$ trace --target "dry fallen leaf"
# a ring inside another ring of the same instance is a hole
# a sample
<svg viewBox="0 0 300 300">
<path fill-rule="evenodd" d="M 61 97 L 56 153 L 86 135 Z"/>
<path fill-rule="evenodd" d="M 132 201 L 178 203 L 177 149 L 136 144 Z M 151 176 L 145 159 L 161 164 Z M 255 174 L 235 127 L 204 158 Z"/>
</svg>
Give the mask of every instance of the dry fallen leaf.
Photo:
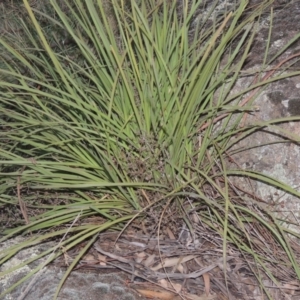
<svg viewBox="0 0 300 300">
<path fill-rule="evenodd" d="M 169 286 L 168 282 L 166 279 L 162 279 L 157 282 L 164 288 L 168 288 Z"/>
<path fill-rule="evenodd" d="M 122 251 L 118 244 L 115 244 L 115 249 L 118 251 Z"/>
<path fill-rule="evenodd" d="M 210 277 L 208 273 L 204 273 L 203 276 L 204 283 L 205 287 L 205 290 L 207 297 L 210 293 Z"/>
<path fill-rule="evenodd" d="M 97 257 L 100 263 L 106 263 L 107 261 L 107 257 L 98 253 Z"/>
<path fill-rule="evenodd" d="M 169 258 L 164 260 L 163 263 L 160 263 L 156 266 L 150 269 L 153 271 L 156 271 L 164 267 L 169 267 L 178 265 L 178 263 L 183 263 L 193 259 L 198 256 L 193 255 L 189 255 L 182 258 L 183 257 L 179 257 Z"/>
<path fill-rule="evenodd" d="M 197 213 L 194 212 L 192 215 L 192 220 L 197 224 L 201 223 L 200 222 L 200 219 Z"/>
<path fill-rule="evenodd" d="M 178 283 L 173 283 L 165 279 L 162 279 L 157 282 L 161 285 L 161 287 L 168 289 L 174 289 L 178 294 L 182 289 L 182 285 Z"/>
<path fill-rule="evenodd" d="M 182 264 L 180 264 L 177 266 L 177 270 L 181 273 L 183 274 L 184 272 L 184 268 Z"/>
<path fill-rule="evenodd" d="M 137 263 L 141 263 L 145 258 L 146 257 L 146 253 L 144 252 L 138 252 L 140 253 L 135 253 L 135 260 Z"/>
<path fill-rule="evenodd" d="M 147 268 L 148 267 L 154 263 L 155 259 L 155 254 L 150 255 L 144 262 L 144 264 Z"/>
<path fill-rule="evenodd" d="M 191 294 L 185 294 L 184 297 L 185 299 L 190 300 L 212 300 L 216 299 L 216 296 L 218 295 L 208 295 L 210 296 L 205 295 L 199 296 Z"/>
<path fill-rule="evenodd" d="M 182 289 L 182 285 L 178 283 L 175 283 L 171 284 L 170 282 L 170 287 L 173 287 L 177 293 L 180 293 Z"/>
<path fill-rule="evenodd" d="M 171 240 L 175 240 L 176 239 L 172 231 L 167 227 L 166 231 L 167 229 L 167 233 L 169 237 Z"/>
<path fill-rule="evenodd" d="M 284 292 L 287 294 L 294 295 L 295 292 L 298 288 L 299 290 L 299 284 L 298 286 L 297 282 L 292 281 L 289 283 L 287 283 L 282 286 L 282 289 L 284 289 Z"/>
<path fill-rule="evenodd" d="M 171 300 L 175 299 L 175 296 L 177 296 L 173 293 L 165 291 L 157 291 L 145 290 L 137 289 L 136 291 L 141 294 L 141 295 L 146 297 L 152 299 L 156 298 L 162 300 Z"/>
<path fill-rule="evenodd" d="M 83 260 L 88 261 L 95 261 L 95 257 L 94 256 L 90 254 L 86 254 L 83 258 Z"/>
</svg>

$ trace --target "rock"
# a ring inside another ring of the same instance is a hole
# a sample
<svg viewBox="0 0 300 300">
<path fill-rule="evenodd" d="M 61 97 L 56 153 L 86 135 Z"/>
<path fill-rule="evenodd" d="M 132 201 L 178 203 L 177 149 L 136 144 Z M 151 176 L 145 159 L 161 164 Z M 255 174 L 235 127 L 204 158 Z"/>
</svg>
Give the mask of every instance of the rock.
<svg viewBox="0 0 300 300">
<path fill-rule="evenodd" d="M 102 269 L 98 271 L 73 271 L 67 279 L 58 297 L 59 300 L 109 300 L 113 299 L 124 300 L 135 300 L 142 299 L 135 290 L 128 288 L 124 282 L 127 278 L 126 274 L 114 271 L 109 273 Z M 10 293 L 4 296 L 3 300 L 52 300 L 58 286 L 64 274 L 66 269 L 55 267 L 50 265 L 46 267 L 36 276 L 30 278 Z M 1 266 L 0 272 L 18 265 L 44 251 L 49 247 L 55 245 L 53 241 L 31 247 L 21 251 L 10 260 Z M 39 260 L 27 265 L 20 269 L 5 276 L 0 277 L 0 294 L 30 273 L 38 264 L 43 263 L 44 259 Z M 17 237 L 8 241 L 1 246 L 0 252 L 8 247 L 22 242 L 26 239 L 21 237 Z"/>
</svg>

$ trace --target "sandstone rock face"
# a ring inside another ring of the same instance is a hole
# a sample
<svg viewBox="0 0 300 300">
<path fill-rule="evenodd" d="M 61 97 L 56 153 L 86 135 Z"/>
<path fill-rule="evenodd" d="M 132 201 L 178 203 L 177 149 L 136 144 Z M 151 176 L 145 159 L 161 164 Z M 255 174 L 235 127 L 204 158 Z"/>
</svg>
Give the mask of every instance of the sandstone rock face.
<svg viewBox="0 0 300 300">
<path fill-rule="evenodd" d="M 264 130 L 256 132 L 239 143 L 235 147 L 254 147 L 250 150 L 244 151 L 233 155 L 234 160 L 242 167 L 248 170 L 258 171 L 271 176 L 290 185 L 298 191 L 300 187 L 299 181 L 300 171 L 300 151 L 298 143 L 274 143 L 277 141 L 283 141 L 278 131 L 268 128 Z M 300 76 L 296 76 L 272 83 L 260 93 L 253 104 L 260 109 L 247 117 L 247 124 L 259 121 L 264 121 L 291 116 L 300 116 Z M 293 38 L 296 34 L 300 32 L 300 3 L 297 1 L 288 2 L 286 6 L 283 1 L 277 1 L 274 15 L 269 57 L 273 56 Z M 258 196 L 268 203 L 270 209 L 292 223 L 298 224 L 300 204 L 299 198 L 283 192 L 263 183 L 251 181 L 251 189 L 246 179 L 244 182 L 238 181 L 244 188 L 253 193 L 258 192 Z M 247 63 L 245 69 L 254 71 L 258 70 L 263 60 L 269 29 L 270 20 L 268 18 L 262 20 L 260 28 Z M 300 40 L 298 40 L 272 64 L 274 66 L 281 61 L 290 56 L 300 52 Z M 289 122 L 278 125 L 283 129 L 296 135 L 300 134 L 300 122 Z M 249 85 L 254 78 L 250 76 L 239 81 L 235 89 L 239 90 Z M 283 74 L 287 74 L 300 69 L 300 65 L 298 60 L 292 67 L 287 69 Z M 286 63 L 281 67 L 287 67 L 290 63 Z M 269 145 L 261 146 L 268 143 Z"/>
<path fill-rule="evenodd" d="M 116 299 L 123 300 L 143 300 L 144 298 L 139 296 L 133 289 L 129 289 L 124 283 L 127 278 L 125 274 L 113 272 L 106 271 L 102 269 L 97 271 L 73 271 L 66 281 L 57 299 L 62 300 L 66 299 L 71 300 L 99 300 L 97 299 L 106 300 Z M 42 272 L 37 273 L 37 275 L 30 278 L 10 293 L 4 296 L 3 300 L 52 300 L 55 294 L 57 287 L 64 275 L 66 269 L 55 267 L 45 267 Z M 0 272 L 18 265 L 46 250 L 54 242 L 49 242 L 32 247 L 21 251 L 12 259 L 0 267 Z M 40 259 L 6 276 L 0 278 L 0 295 L 14 284 L 26 276 L 46 259 Z M 18 237 L 1 245 L 0 251 L 14 244 L 18 244 L 25 240 L 21 237 Z"/>
<path fill-rule="evenodd" d="M 249 171 L 257 171 L 273 177 L 289 185 L 300 192 L 299 176 L 300 172 L 300 153 L 299 144 L 286 141 L 285 143 L 275 143 L 284 140 L 278 135 L 280 131 L 270 128 L 266 128 L 251 135 L 237 144 L 233 149 L 253 148 L 249 150 L 240 152 L 232 156 L 235 163 L 230 164 L 230 168 L 237 168 L 237 165 Z M 270 7 L 261 17 L 255 39 L 243 69 L 247 74 L 257 72 L 263 63 L 265 51 L 269 47 L 266 63 L 272 58 L 292 40 L 300 31 L 300 1 L 276 0 L 272 6 L 273 12 L 273 19 L 270 18 Z M 300 75 L 274 82 L 263 88 L 252 104 L 260 109 L 248 115 L 245 125 L 261 121 L 265 121 L 292 116 L 300 116 Z M 300 202 L 299 198 L 283 192 L 261 182 L 232 178 L 232 182 L 253 194 L 257 193 L 271 210 L 294 224 L 298 224 L 293 228 L 299 231 L 298 221 L 300 210 Z M 300 39 L 296 39 L 292 45 L 272 62 L 273 67 L 285 59 L 300 52 Z M 231 93 L 233 95 L 241 91 L 252 84 L 255 76 L 248 75 L 239 79 Z M 300 70 L 299 56 L 284 64 L 279 69 L 284 75 Z M 278 125 L 283 129 L 296 135 L 300 135 L 300 122 L 288 122 Z M 236 1 L 219 1 L 216 10 L 217 14 L 231 9 L 236 5 Z M 251 13 L 251 9 L 262 2 L 258 0 L 250 0 L 248 13 Z M 208 12 L 214 1 L 206 1 L 205 8 Z M 268 46 L 267 42 L 271 26 L 271 39 Z M 293 65 L 289 67 L 292 61 Z"/>
</svg>

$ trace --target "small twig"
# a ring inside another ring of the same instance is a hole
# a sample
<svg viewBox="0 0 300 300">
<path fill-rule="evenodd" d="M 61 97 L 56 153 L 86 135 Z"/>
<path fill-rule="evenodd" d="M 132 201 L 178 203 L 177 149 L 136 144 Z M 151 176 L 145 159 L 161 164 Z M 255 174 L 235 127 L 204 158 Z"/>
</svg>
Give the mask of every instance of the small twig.
<svg viewBox="0 0 300 300">
<path fill-rule="evenodd" d="M 130 264 L 131 264 L 133 263 L 129 260 L 120 256 L 114 254 L 109 252 L 104 251 L 99 245 L 95 244 L 94 243 L 94 248 L 99 252 L 111 258 L 119 261 L 123 263 Z"/>
</svg>

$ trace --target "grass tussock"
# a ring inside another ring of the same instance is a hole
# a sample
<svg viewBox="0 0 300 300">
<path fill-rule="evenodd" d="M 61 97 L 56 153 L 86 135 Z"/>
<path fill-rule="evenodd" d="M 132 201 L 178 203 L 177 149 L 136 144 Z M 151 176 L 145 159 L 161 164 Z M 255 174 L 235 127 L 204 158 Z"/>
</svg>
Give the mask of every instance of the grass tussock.
<svg viewBox="0 0 300 300">
<path fill-rule="evenodd" d="M 232 175 L 259 180 L 298 196 L 298 192 L 287 185 L 262 174 L 241 170 L 228 169 L 228 155 L 234 144 L 258 129 L 297 119 L 293 117 L 240 126 L 243 115 L 256 110 L 252 104 L 260 89 L 272 81 L 299 74 L 295 72 L 288 75 L 274 71 L 263 78 L 267 68 L 289 45 L 270 59 L 267 52 L 257 82 L 233 95 L 231 91 L 238 80 L 252 45 L 260 15 L 273 1 L 264 1 L 249 13 L 246 0 L 217 17 L 213 15 L 214 6 L 199 18 L 195 16 L 203 9 L 201 1 L 183 1 L 180 7 L 176 1 L 114 1 L 110 2 L 73 0 L 65 2 L 51 0 L 43 9 L 24 0 L 25 17 L 9 23 L 0 40 L 0 196 L 2 215 L 16 214 L 12 225 L 4 228 L 0 242 L 19 234 L 28 235 L 28 241 L 0 253 L 0 265 L 22 249 L 49 239 L 59 238 L 68 233 L 61 245 L 65 252 L 85 240 L 90 241 L 70 266 L 68 273 L 101 232 L 108 230 L 121 231 L 129 227 L 146 226 L 152 234 L 158 235 L 168 228 L 177 236 L 184 223 L 195 238 L 208 231 L 222 240 L 223 259 L 225 263 L 229 248 L 234 248 L 247 261 L 263 291 L 271 298 L 262 281 L 262 274 L 266 274 L 278 285 L 278 277 L 272 275 L 272 265 L 288 265 L 296 278 L 300 279 L 300 269 L 288 234 L 297 235 L 285 229 L 271 213 L 257 203 L 256 198 L 241 194 L 230 180 Z M 268 233 L 271 244 L 282 254 L 274 259 L 272 248 L 263 247 L 253 227 Z M 56 250 L 49 262 L 62 254 L 62 249 L 53 247 L 39 256 L 45 256 Z M 97 223 L 87 221 L 94 217 L 98 219 Z M 288 134 L 291 141 L 299 138 Z M 77 223 L 66 229 L 76 219 Z"/>
</svg>

